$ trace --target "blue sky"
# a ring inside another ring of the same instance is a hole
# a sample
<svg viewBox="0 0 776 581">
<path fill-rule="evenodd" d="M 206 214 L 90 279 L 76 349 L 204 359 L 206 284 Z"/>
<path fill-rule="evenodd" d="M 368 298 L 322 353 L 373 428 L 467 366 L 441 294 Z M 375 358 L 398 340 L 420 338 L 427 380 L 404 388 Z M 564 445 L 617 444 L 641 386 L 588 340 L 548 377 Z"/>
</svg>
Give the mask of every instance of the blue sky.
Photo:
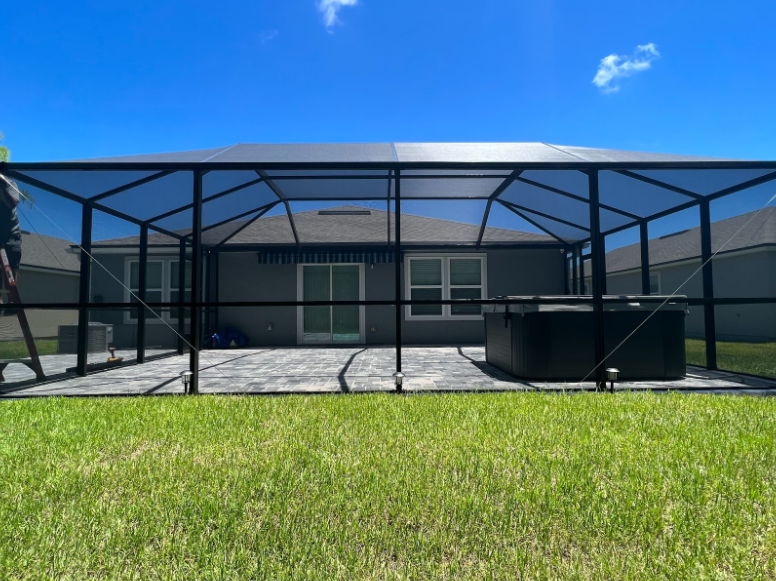
<svg viewBox="0 0 776 581">
<path fill-rule="evenodd" d="M 116 2 L 72 0 L 66 3 L 27 1 L 5 3 L 0 21 L 2 90 L 0 124 L 14 161 L 39 161 L 216 147 L 241 142 L 501 141 L 542 141 L 559 144 L 757 159 L 776 159 L 776 116 L 773 108 L 776 80 L 773 38 L 776 2 L 744 2 L 732 10 L 729 2 L 655 1 L 651 3 L 551 1 L 433 1 L 319 0 L 187 2 L 154 1 Z M 633 74 L 615 78 L 601 88 L 592 82 L 606 57 L 609 71 Z"/>
</svg>

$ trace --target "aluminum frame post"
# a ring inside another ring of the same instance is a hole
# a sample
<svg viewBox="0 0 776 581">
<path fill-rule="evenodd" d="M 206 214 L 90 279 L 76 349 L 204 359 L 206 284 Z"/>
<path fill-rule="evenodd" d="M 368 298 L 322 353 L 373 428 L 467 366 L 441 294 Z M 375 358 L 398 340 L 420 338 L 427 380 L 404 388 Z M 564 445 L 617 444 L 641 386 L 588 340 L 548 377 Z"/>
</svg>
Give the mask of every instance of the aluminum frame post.
<svg viewBox="0 0 776 581">
<path fill-rule="evenodd" d="M 400 180 L 401 170 L 396 170 L 394 179 L 395 187 L 395 218 L 394 222 L 395 226 L 395 305 L 395 326 L 396 372 L 402 372 L 402 323 L 403 317 L 401 301 L 402 299 L 402 279 L 401 240 L 401 189 Z M 401 391 L 401 386 L 397 385 L 396 390 Z"/>
<path fill-rule="evenodd" d="M 581 253 L 581 249 L 579 244 L 575 244 L 572 250 L 573 274 L 573 294 L 577 295 L 581 294 L 580 289 L 580 273 Z"/>
<path fill-rule="evenodd" d="M 81 241 L 79 291 L 79 303 L 84 304 L 90 302 L 91 260 L 93 209 L 90 204 L 82 204 Z M 78 313 L 77 360 L 76 371 L 79 376 L 83 377 L 87 376 L 88 352 L 88 330 L 89 312 L 87 308 L 80 307 Z"/>
<path fill-rule="evenodd" d="M 144 304 L 147 300 L 147 296 L 148 246 L 148 226 L 141 226 L 140 231 L 139 270 L 139 281 L 137 295 L 139 299 L 139 303 L 137 317 L 137 346 L 136 361 L 140 364 L 145 363 L 146 327 L 146 308 Z"/>
<path fill-rule="evenodd" d="M 202 177 L 202 170 L 194 170 L 193 175 L 193 198 L 192 235 L 191 272 L 191 295 L 190 310 L 191 314 L 190 327 L 190 365 L 191 377 L 189 393 L 195 395 L 199 393 L 199 351 L 201 347 L 201 308 L 198 304 L 202 302 L 202 244 L 201 240 L 202 230 L 202 194 L 203 190 Z"/>
<path fill-rule="evenodd" d="M 589 209 L 591 236 L 591 274 L 593 305 L 593 315 L 594 355 L 596 368 L 594 375 L 597 389 L 605 389 L 604 361 L 605 355 L 604 310 L 603 302 L 602 269 L 604 263 L 602 259 L 603 254 L 599 215 L 599 183 L 597 170 L 590 170 L 588 174 L 589 197 L 590 201 Z"/>
<path fill-rule="evenodd" d="M 177 349 L 179 355 L 183 355 L 185 348 L 185 342 L 183 338 L 185 333 L 185 308 L 181 305 L 185 300 L 185 293 L 186 279 L 185 275 L 186 265 L 186 240 L 181 238 L 179 246 L 179 265 L 178 288 L 179 306 L 177 310 L 178 328 L 178 345 Z"/>
<path fill-rule="evenodd" d="M 649 295 L 651 290 L 650 279 L 649 249 L 648 230 L 648 221 L 642 221 L 639 226 L 640 230 L 640 245 L 641 267 L 641 279 L 642 295 Z"/>
<path fill-rule="evenodd" d="M 714 291 L 711 237 L 710 201 L 705 199 L 700 204 L 701 261 L 703 265 L 702 270 L 703 297 L 706 301 L 704 305 L 704 332 L 706 352 L 706 368 L 712 370 L 717 369 L 716 333 L 715 317 Z"/>
</svg>

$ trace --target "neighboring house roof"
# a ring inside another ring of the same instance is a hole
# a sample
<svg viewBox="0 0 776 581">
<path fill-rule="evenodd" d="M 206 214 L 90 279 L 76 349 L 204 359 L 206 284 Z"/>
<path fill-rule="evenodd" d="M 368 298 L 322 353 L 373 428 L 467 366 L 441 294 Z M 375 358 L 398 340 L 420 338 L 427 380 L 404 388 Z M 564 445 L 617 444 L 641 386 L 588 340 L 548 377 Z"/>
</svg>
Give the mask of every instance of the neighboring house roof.
<svg viewBox="0 0 776 581">
<path fill-rule="evenodd" d="M 653 153 L 556 145 L 539 142 L 496 143 L 368 143 L 364 144 L 346 143 L 324 144 L 316 143 L 274 144 L 248 144 L 240 143 L 219 148 L 189 151 L 73 160 L 93 163 L 106 162 L 209 162 L 213 163 L 246 162 L 274 163 L 279 162 L 318 163 L 421 162 L 476 162 L 491 163 L 534 162 L 541 163 L 564 162 L 628 162 L 719 161 L 719 158 Z"/>
<path fill-rule="evenodd" d="M 22 231 L 22 254 L 21 267 L 27 267 L 42 268 L 70 272 L 80 272 L 80 260 L 78 254 L 72 251 L 72 242 L 63 239 Z"/>
<path fill-rule="evenodd" d="M 752 212 L 711 223 L 711 240 L 712 252 L 716 252 L 724 245 L 721 252 L 726 253 L 766 245 L 776 245 L 776 207 L 767 207 L 759 213 Z M 651 266 L 676 262 L 701 257 L 700 238 L 700 227 L 690 229 L 649 240 L 649 254 Z M 640 244 L 637 243 L 610 251 L 606 255 L 606 271 L 611 273 L 641 268 Z M 586 275 L 589 275 L 589 263 L 586 263 Z"/>
<path fill-rule="evenodd" d="M 301 241 L 305 244 L 385 244 L 388 240 L 388 217 L 386 211 L 362 206 L 348 205 L 293 213 L 294 221 Z M 476 242 L 480 229 L 478 225 L 402 213 L 402 244 Z M 268 244 L 293 245 L 295 241 L 288 217 L 284 214 L 260 218 L 235 235 L 227 244 Z M 521 243 L 556 243 L 552 237 L 540 234 L 500 228 L 486 227 L 483 242 Z M 216 243 L 246 224 L 246 221 L 238 221 L 203 233 L 203 242 Z M 95 242 L 95 246 L 108 245 L 139 245 L 139 237 L 134 236 L 117 239 Z M 149 234 L 149 244 L 178 244 L 177 240 L 162 234 Z M 370 214 L 338 214 L 329 212 L 351 212 L 368 210 Z M 394 223 L 393 211 L 390 217 L 392 231 Z"/>
</svg>

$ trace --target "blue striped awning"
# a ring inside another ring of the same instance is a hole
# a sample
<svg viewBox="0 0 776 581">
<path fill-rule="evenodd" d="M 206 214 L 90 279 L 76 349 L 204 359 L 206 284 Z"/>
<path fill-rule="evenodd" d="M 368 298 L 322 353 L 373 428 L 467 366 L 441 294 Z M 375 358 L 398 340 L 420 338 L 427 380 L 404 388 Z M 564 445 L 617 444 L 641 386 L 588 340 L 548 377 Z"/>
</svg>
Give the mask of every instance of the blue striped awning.
<svg viewBox="0 0 776 581">
<path fill-rule="evenodd" d="M 292 251 L 262 251 L 257 253 L 259 264 L 289 264 L 312 263 L 320 264 L 343 263 L 394 263 L 394 252 L 388 251 L 352 251 L 348 250 L 336 251 Z"/>
</svg>

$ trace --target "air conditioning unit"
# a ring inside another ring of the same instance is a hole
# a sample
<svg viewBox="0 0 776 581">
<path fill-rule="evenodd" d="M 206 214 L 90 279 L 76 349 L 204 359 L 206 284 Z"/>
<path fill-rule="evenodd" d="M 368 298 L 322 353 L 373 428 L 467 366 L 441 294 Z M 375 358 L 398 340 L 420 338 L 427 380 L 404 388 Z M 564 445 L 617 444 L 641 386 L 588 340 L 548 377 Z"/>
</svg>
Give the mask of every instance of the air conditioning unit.
<svg viewBox="0 0 776 581">
<path fill-rule="evenodd" d="M 88 327 L 88 332 L 87 351 L 90 353 L 104 353 L 108 352 L 108 348 L 113 342 L 113 325 L 96 322 L 89 322 Z M 78 335 L 78 324 L 58 325 L 58 354 L 73 354 L 77 353 Z"/>
</svg>

